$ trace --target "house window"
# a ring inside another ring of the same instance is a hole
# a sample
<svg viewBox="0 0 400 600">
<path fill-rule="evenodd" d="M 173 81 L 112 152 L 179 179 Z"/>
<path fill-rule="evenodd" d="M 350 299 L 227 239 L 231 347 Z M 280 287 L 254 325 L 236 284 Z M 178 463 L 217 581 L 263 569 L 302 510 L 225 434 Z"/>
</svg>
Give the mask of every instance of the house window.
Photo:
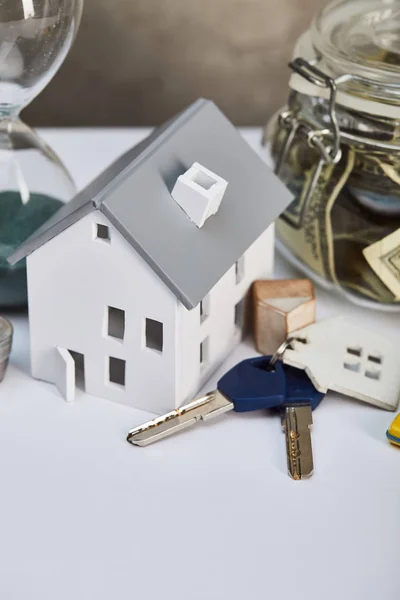
<svg viewBox="0 0 400 600">
<path fill-rule="evenodd" d="M 125 311 L 114 307 L 107 307 L 107 315 L 108 319 L 107 332 L 108 336 L 112 337 L 116 339 L 123 340 L 125 333 Z"/>
<path fill-rule="evenodd" d="M 201 323 L 206 320 L 210 313 L 210 299 L 208 294 L 200 303 L 200 321 Z"/>
<path fill-rule="evenodd" d="M 106 242 L 110 242 L 110 230 L 108 226 L 101 224 L 97 223 L 96 225 L 95 223 L 95 238 Z"/>
<path fill-rule="evenodd" d="M 235 264 L 235 272 L 236 284 L 239 284 L 242 280 L 244 276 L 244 256 L 242 256 Z"/>
<path fill-rule="evenodd" d="M 85 391 L 85 359 L 83 354 L 75 351 L 69 350 L 69 352 L 74 360 L 75 368 L 75 383 L 76 387 L 84 391 Z"/>
<path fill-rule="evenodd" d="M 145 341 L 146 347 L 155 350 L 159 352 L 163 352 L 163 323 L 152 319 L 146 318 L 145 327 Z"/>
<path fill-rule="evenodd" d="M 235 306 L 234 311 L 234 318 L 235 326 L 240 329 L 242 329 L 244 325 L 245 309 L 245 299 L 241 299 Z"/>
<path fill-rule="evenodd" d="M 125 387 L 125 379 L 126 363 L 124 360 L 113 357 L 109 357 L 109 382 Z"/>
<path fill-rule="evenodd" d="M 200 367 L 203 368 L 207 365 L 209 357 L 209 338 L 205 338 L 201 344 L 200 345 Z"/>
</svg>

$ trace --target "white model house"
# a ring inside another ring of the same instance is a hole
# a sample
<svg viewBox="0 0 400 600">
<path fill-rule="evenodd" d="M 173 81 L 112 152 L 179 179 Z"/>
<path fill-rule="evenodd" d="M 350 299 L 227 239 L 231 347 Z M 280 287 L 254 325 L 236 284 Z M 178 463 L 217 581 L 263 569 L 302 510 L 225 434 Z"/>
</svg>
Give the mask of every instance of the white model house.
<svg viewBox="0 0 400 600">
<path fill-rule="evenodd" d="M 199 100 L 119 159 L 73 200 L 55 215 L 9 259 L 13 264 L 27 256 L 32 375 L 36 378 L 55 383 L 67 400 L 74 400 L 76 383 L 91 394 L 157 413 L 173 409 L 191 398 L 239 341 L 243 331 L 246 298 L 253 280 L 271 276 L 273 257 L 273 222 L 291 201 L 290 194 L 212 102 Z"/>
</svg>

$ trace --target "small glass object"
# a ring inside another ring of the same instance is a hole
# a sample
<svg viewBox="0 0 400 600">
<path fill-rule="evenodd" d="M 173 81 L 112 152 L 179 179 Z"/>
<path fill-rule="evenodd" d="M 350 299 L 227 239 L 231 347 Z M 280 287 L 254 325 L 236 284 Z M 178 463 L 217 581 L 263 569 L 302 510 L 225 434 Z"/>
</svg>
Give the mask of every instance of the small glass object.
<svg viewBox="0 0 400 600">
<path fill-rule="evenodd" d="M 329 287 L 333 285 L 357 303 L 387 310 L 400 310 L 400 0 L 340 0 L 330 4 L 316 15 L 310 28 L 298 41 L 291 66 L 290 92 L 287 106 L 271 120 L 266 131 L 276 171 L 294 194 L 294 201 L 277 224 L 279 247 L 289 259 L 317 281 Z"/>
<path fill-rule="evenodd" d="M 19 119 L 19 112 L 35 98 L 54 76 L 68 53 L 78 28 L 82 11 L 83 0 L 0 0 L 0 307 L 23 306 L 27 301 L 26 285 L 25 260 L 11 268 L 7 262 L 7 257 L 32 233 L 54 213 L 60 206 L 74 195 L 75 188 L 70 176 L 54 152 L 35 132 Z"/>
</svg>

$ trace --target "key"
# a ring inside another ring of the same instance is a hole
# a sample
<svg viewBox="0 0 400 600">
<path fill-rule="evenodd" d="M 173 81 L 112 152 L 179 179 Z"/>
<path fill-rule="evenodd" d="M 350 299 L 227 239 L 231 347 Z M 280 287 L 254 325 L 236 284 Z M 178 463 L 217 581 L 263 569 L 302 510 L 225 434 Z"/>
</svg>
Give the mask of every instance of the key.
<svg viewBox="0 0 400 600">
<path fill-rule="evenodd" d="M 166 437 L 193 425 L 201 420 L 205 421 L 231 410 L 238 412 L 245 412 L 275 407 L 281 405 L 285 399 L 286 389 L 286 379 L 283 365 L 280 361 L 275 365 L 273 371 L 268 371 L 269 357 L 260 357 L 243 361 L 234 367 L 219 380 L 216 391 L 207 394 L 181 407 L 131 430 L 128 434 L 127 441 L 135 445 L 144 446 Z"/>
<path fill-rule="evenodd" d="M 205 421 L 233 409 L 233 403 L 224 396 L 218 391 L 208 393 L 181 407 L 131 430 L 128 434 L 127 441 L 135 445 L 144 446 L 157 441 L 180 431 L 195 424 L 200 420 Z"/>
<path fill-rule="evenodd" d="M 284 368 L 286 376 L 286 395 L 285 402 L 281 409 L 281 415 L 282 427 L 285 434 L 288 472 L 293 479 L 298 480 L 310 477 L 314 471 L 311 435 L 311 428 L 313 423 L 312 412 L 320 403 L 325 395 L 316 389 L 304 371 L 285 365 Z"/>
<path fill-rule="evenodd" d="M 282 412 L 282 425 L 286 435 L 286 439 L 288 470 L 293 479 L 302 479 L 310 476 L 313 472 L 313 462 L 310 429 L 312 422 L 311 410 L 317 407 L 325 395 L 317 391 L 304 371 L 276 362 L 271 370 L 271 356 L 242 361 L 219 380 L 217 390 L 195 400 L 179 409 L 170 412 L 130 431 L 126 440 L 135 445 L 144 446 L 163 438 L 203 420 L 207 420 L 233 409 L 237 412 L 244 412 L 268 408 L 280 408 Z"/>
<path fill-rule="evenodd" d="M 296 480 L 304 479 L 310 477 L 313 473 L 314 469 L 310 429 L 312 425 L 312 411 L 310 405 L 289 405 L 284 408 L 282 415 L 282 427 L 285 433 L 287 461 L 289 475 Z"/>
</svg>

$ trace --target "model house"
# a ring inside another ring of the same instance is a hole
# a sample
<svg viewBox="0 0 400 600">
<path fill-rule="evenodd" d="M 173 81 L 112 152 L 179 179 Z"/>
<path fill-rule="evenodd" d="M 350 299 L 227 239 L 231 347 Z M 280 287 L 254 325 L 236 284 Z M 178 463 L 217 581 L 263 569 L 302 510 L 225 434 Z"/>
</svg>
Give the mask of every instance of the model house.
<svg viewBox="0 0 400 600">
<path fill-rule="evenodd" d="M 157 413 L 173 409 L 193 397 L 214 370 L 241 339 L 249 289 L 255 279 L 270 277 L 273 260 L 273 222 L 291 201 L 290 194 L 240 135 L 236 129 L 211 101 L 199 100 L 120 158 L 82 192 L 55 215 L 9 259 L 13 264 L 27 256 L 32 375 L 57 385 L 67 401 L 74 399 L 76 385 L 82 386 L 88 393 Z"/>
</svg>

